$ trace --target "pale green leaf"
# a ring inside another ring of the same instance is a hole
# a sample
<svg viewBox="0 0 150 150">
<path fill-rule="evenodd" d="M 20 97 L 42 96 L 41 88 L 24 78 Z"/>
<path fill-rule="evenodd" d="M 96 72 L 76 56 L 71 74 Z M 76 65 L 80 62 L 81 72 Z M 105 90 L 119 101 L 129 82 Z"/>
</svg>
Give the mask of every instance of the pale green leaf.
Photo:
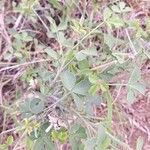
<svg viewBox="0 0 150 150">
<path fill-rule="evenodd" d="M 141 78 L 141 73 L 140 69 L 136 66 L 132 72 L 129 80 L 129 83 L 134 83 L 140 80 Z"/>
<path fill-rule="evenodd" d="M 98 140 L 94 137 L 95 138 L 89 138 L 84 142 L 85 148 L 85 150 L 94 150 L 96 145 L 96 140 Z"/>
<path fill-rule="evenodd" d="M 77 94 L 86 95 L 87 94 L 90 87 L 90 82 L 87 80 L 83 80 L 81 81 L 75 85 L 75 88 L 74 86 L 73 92 Z"/>
<path fill-rule="evenodd" d="M 105 20 L 106 20 L 111 17 L 112 13 L 111 9 L 107 7 L 106 7 L 103 12 L 104 21 Z"/>
<path fill-rule="evenodd" d="M 82 111 L 84 107 L 84 102 L 83 97 L 81 97 L 76 94 L 72 94 L 74 101 L 76 106 L 79 111 Z"/>
<path fill-rule="evenodd" d="M 98 56 L 98 54 L 96 48 L 92 47 L 94 48 L 90 48 L 86 50 L 81 50 L 80 52 L 88 56 Z"/>
<path fill-rule="evenodd" d="M 114 12 L 119 13 L 121 12 L 118 6 L 114 5 L 110 8 L 114 11 Z"/>
<path fill-rule="evenodd" d="M 44 138 L 43 136 L 43 141 L 47 150 L 54 150 L 55 149 L 55 145 L 54 144 L 51 140 L 50 137 L 46 136 Z"/>
<path fill-rule="evenodd" d="M 64 33 L 62 32 L 58 32 L 57 34 L 58 38 L 58 42 L 62 44 L 63 45 L 66 40 L 65 36 L 64 38 Z"/>
<path fill-rule="evenodd" d="M 120 53 L 112 53 L 113 56 L 116 57 L 116 58 L 120 64 L 124 63 L 125 59 L 125 57 Z"/>
<path fill-rule="evenodd" d="M 144 84 L 137 82 L 136 83 L 128 84 L 130 87 L 131 88 L 139 92 L 144 95 L 145 94 L 146 86 Z"/>
<path fill-rule="evenodd" d="M 40 99 L 36 98 L 35 98 L 31 100 L 30 105 L 30 111 L 35 114 L 41 113 L 43 111 L 44 107 L 44 101 Z"/>
<path fill-rule="evenodd" d="M 85 59 L 87 55 L 83 54 L 81 51 L 77 53 L 76 52 L 75 56 L 78 61 L 81 61 Z"/>
<path fill-rule="evenodd" d="M 64 71 L 62 74 L 61 72 L 60 78 L 61 76 L 61 80 L 65 88 L 69 90 L 72 90 L 75 85 L 76 79 L 76 78 L 73 73 L 72 73 L 68 70 Z"/>
<path fill-rule="evenodd" d="M 124 26 L 124 22 L 123 22 L 122 18 L 121 18 L 117 15 L 114 14 L 107 22 L 111 25 L 115 26 L 116 27 L 120 27 Z"/>
<path fill-rule="evenodd" d="M 35 143 L 33 149 L 34 150 L 45 150 L 44 145 L 44 143 L 42 139 L 38 139 Z"/>
<path fill-rule="evenodd" d="M 57 52 L 52 49 L 48 47 L 45 49 L 44 50 L 48 55 L 49 56 L 55 59 L 58 59 L 58 55 Z"/>
<path fill-rule="evenodd" d="M 127 100 L 129 104 L 132 104 L 134 102 L 135 98 L 135 94 L 133 90 L 129 88 L 127 95 Z"/>
<path fill-rule="evenodd" d="M 60 24 L 58 26 L 58 30 L 66 30 L 68 25 L 68 21 L 66 20 L 62 20 Z"/>
</svg>

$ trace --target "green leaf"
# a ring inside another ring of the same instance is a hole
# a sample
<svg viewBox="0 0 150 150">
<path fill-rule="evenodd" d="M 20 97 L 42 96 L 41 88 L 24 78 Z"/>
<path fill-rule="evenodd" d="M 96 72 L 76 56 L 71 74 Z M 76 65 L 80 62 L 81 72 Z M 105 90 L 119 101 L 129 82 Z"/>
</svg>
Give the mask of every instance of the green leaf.
<svg viewBox="0 0 150 150">
<path fill-rule="evenodd" d="M 142 137 L 138 137 L 136 144 L 136 150 L 142 150 L 144 145 L 144 141 Z"/>
<path fill-rule="evenodd" d="M 12 135 L 10 135 L 9 137 L 8 135 L 7 142 L 6 140 L 7 145 L 12 145 L 12 144 L 14 140 Z"/>
<path fill-rule="evenodd" d="M 90 82 L 89 81 L 85 79 L 86 80 L 83 80 L 76 84 L 74 88 L 73 89 L 73 93 L 84 95 L 86 95 L 87 94 L 90 87 Z"/>
<path fill-rule="evenodd" d="M 123 53 L 112 53 L 113 56 L 116 57 L 116 58 L 120 64 L 124 63 L 125 59 L 124 55 L 121 54 Z"/>
<path fill-rule="evenodd" d="M 100 89 L 100 85 L 99 84 L 95 84 L 91 86 L 88 92 L 90 93 L 88 94 L 95 95 Z"/>
<path fill-rule="evenodd" d="M 45 150 L 44 145 L 44 143 L 42 139 L 41 138 L 37 140 L 34 145 L 33 150 Z"/>
<path fill-rule="evenodd" d="M 88 95 L 84 98 L 85 100 L 84 99 L 85 104 L 85 108 L 84 109 L 86 110 L 84 110 L 87 114 L 94 115 L 93 110 L 93 106 L 99 105 L 102 101 L 102 98 L 98 95 L 90 96 L 92 95 Z"/>
<path fill-rule="evenodd" d="M 68 26 L 68 22 L 67 19 L 65 20 L 61 20 L 61 22 L 58 26 L 58 30 L 62 30 L 60 31 L 65 30 L 66 30 Z"/>
<path fill-rule="evenodd" d="M 79 69 L 84 71 L 85 70 L 89 69 L 89 61 L 86 59 L 83 60 L 78 62 L 78 65 Z"/>
<path fill-rule="evenodd" d="M 8 146 L 5 144 L 0 144 L 0 150 L 8 150 Z"/>
<path fill-rule="evenodd" d="M 103 82 L 101 83 L 100 84 L 100 89 L 103 91 L 101 92 L 105 92 L 108 91 L 109 87 L 107 83 Z"/>
<path fill-rule="evenodd" d="M 51 140 L 49 136 L 45 136 L 44 138 L 43 136 L 43 141 L 47 150 L 55 150 L 56 149 L 54 144 Z"/>
<path fill-rule="evenodd" d="M 94 137 L 95 138 L 89 138 L 84 142 L 85 148 L 85 150 L 94 150 L 96 145 L 96 140 L 98 140 Z"/>
<path fill-rule="evenodd" d="M 107 45 L 111 50 L 115 45 L 119 44 L 123 44 L 125 42 L 123 40 L 116 38 L 109 33 L 110 34 L 104 34 L 104 41 L 106 45 L 107 43 Z"/>
<path fill-rule="evenodd" d="M 61 79 L 62 82 L 65 88 L 69 90 L 72 90 L 75 85 L 76 81 L 76 76 L 75 78 L 74 74 L 67 70 L 65 71 L 60 75 Z"/>
<path fill-rule="evenodd" d="M 76 94 L 72 94 L 73 98 L 74 101 L 76 106 L 79 111 L 82 111 L 84 107 L 84 104 L 83 97 L 81 97 Z"/>
<path fill-rule="evenodd" d="M 76 53 L 75 56 L 78 61 L 80 61 L 84 60 L 87 56 L 80 51 L 81 52 Z"/>
<path fill-rule="evenodd" d="M 122 12 L 121 11 L 118 6 L 114 5 L 110 8 L 115 12 L 118 13 Z"/>
<path fill-rule="evenodd" d="M 27 136 L 26 142 L 26 146 L 28 150 L 33 150 L 34 142 L 28 137 Z"/>
<path fill-rule="evenodd" d="M 58 55 L 57 52 L 48 47 L 45 49 L 44 50 L 48 55 L 49 56 L 55 59 L 58 59 Z"/>
<path fill-rule="evenodd" d="M 95 47 L 93 47 L 86 50 L 81 50 L 80 52 L 88 56 L 98 56 L 98 55 L 97 51 Z"/>
<path fill-rule="evenodd" d="M 105 21 L 109 18 L 111 17 L 112 13 L 111 9 L 107 7 L 106 7 L 103 12 L 103 16 Z"/>
<path fill-rule="evenodd" d="M 144 84 L 137 82 L 136 83 L 128 84 L 128 86 L 137 91 L 144 95 L 145 94 L 146 86 Z"/>
<path fill-rule="evenodd" d="M 40 99 L 36 98 L 35 98 L 31 100 L 30 103 L 30 110 L 33 114 L 37 114 L 42 112 L 44 108 L 44 101 Z"/>
<path fill-rule="evenodd" d="M 135 98 L 135 92 L 131 89 L 129 87 L 127 94 L 127 100 L 129 104 L 132 104 L 134 102 Z"/>
<path fill-rule="evenodd" d="M 58 32 L 57 34 L 58 38 L 58 42 L 63 45 L 64 45 L 64 44 L 66 40 L 66 39 L 63 32 Z"/>
<path fill-rule="evenodd" d="M 26 100 L 25 102 L 20 105 L 20 110 L 22 114 L 23 118 L 28 118 L 32 116 L 33 115 L 30 110 L 30 100 Z"/>
<path fill-rule="evenodd" d="M 88 78 L 91 83 L 96 84 L 98 82 L 99 78 L 96 74 L 89 74 L 89 77 Z"/>
<path fill-rule="evenodd" d="M 60 4 L 58 0 L 49 0 L 49 4 L 50 2 L 53 6 L 54 7 L 60 10 L 61 10 L 62 6 Z"/>
<path fill-rule="evenodd" d="M 97 143 L 100 143 L 98 144 L 102 143 L 103 143 L 103 142 L 106 138 L 107 137 L 106 130 L 101 123 L 98 128 L 97 139 Z"/>
<path fill-rule="evenodd" d="M 51 140 L 49 136 L 45 135 L 44 136 L 36 140 L 35 144 L 34 145 L 33 150 L 46 150 L 44 149 L 49 150 L 54 150 L 55 149 L 55 145 L 54 144 Z"/>
<path fill-rule="evenodd" d="M 72 150 L 83 150 L 83 145 L 82 140 L 87 138 L 87 136 L 85 128 L 83 127 L 79 124 L 73 124 L 70 129 L 69 134 L 69 142 L 71 145 Z"/>
<path fill-rule="evenodd" d="M 117 27 L 121 27 L 124 26 L 124 22 L 123 22 L 122 18 L 121 18 L 117 15 L 114 14 L 107 22 L 107 23 L 116 27 L 117 29 Z"/>
<path fill-rule="evenodd" d="M 141 78 L 141 73 L 140 69 L 136 66 L 132 72 L 128 83 L 134 83 L 140 80 Z"/>
</svg>

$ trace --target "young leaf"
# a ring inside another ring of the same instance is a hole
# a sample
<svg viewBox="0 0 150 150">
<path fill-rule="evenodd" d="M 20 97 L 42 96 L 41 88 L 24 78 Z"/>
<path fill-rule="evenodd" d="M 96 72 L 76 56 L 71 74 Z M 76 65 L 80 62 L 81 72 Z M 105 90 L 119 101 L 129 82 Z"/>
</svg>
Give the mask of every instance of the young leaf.
<svg viewBox="0 0 150 150">
<path fill-rule="evenodd" d="M 7 145 L 12 145 L 13 141 L 14 141 L 13 136 L 9 135 L 11 136 L 8 136 L 7 141 L 6 140 Z"/>
<path fill-rule="evenodd" d="M 63 72 L 60 77 L 61 77 L 61 80 L 65 88 L 69 90 L 73 90 L 71 89 L 75 86 L 76 78 L 72 72 L 71 74 L 71 72 L 67 70 Z"/>
</svg>

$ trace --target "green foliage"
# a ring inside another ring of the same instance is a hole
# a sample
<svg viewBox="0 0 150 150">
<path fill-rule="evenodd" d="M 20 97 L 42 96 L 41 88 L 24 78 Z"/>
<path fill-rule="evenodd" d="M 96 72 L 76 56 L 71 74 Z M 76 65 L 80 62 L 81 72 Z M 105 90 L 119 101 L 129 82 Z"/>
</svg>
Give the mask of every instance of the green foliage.
<svg viewBox="0 0 150 150">
<path fill-rule="evenodd" d="M 32 99 L 27 99 L 24 103 L 20 105 L 20 111 L 22 112 L 22 116 L 26 118 L 33 116 L 31 115 L 36 115 L 42 112 L 44 108 L 44 101 L 38 98 L 30 98 Z"/>
<path fill-rule="evenodd" d="M 51 133 L 51 137 L 53 141 L 60 141 L 62 143 L 67 142 L 69 135 L 68 136 L 68 131 L 65 129 L 62 129 L 58 130 L 53 130 Z"/>
<path fill-rule="evenodd" d="M 79 124 L 75 124 L 73 125 L 72 125 L 70 130 L 69 133 L 69 141 L 73 150 L 83 150 L 84 149 L 82 141 L 84 138 L 85 140 L 87 136 L 85 128 L 83 127 Z"/>
<path fill-rule="evenodd" d="M 128 92 L 127 97 L 127 99 L 130 104 L 134 102 L 135 98 L 136 94 L 137 96 L 137 92 L 138 92 L 144 95 L 146 88 L 145 84 L 139 82 L 141 78 L 141 72 L 139 68 L 135 67 L 130 77 L 129 81 L 127 85 Z"/>
<path fill-rule="evenodd" d="M 106 129 L 101 125 L 99 125 L 98 131 L 96 136 L 93 138 L 87 139 L 85 142 L 85 149 L 88 150 L 94 149 L 96 150 L 100 150 L 98 149 L 102 150 L 101 149 L 103 150 L 107 150 L 111 143 L 111 141 L 109 137 L 108 137 L 106 133 Z"/>
<path fill-rule="evenodd" d="M 26 140 L 27 149 L 32 150 L 55 150 L 59 144 L 69 143 L 72 150 L 105 150 L 122 147 L 126 149 L 126 144 L 117 139 L 121 138 L 112 129 L 112 124 L 115 120 L 114 118 L 118 105 L 115 105 L 119 98 L 114 100 L 111 94 L 116 86 L 125 86 L 127 93 L 127 103 L 132 105 L 135 101 L 138 94 L 144 95 L 146 90 L 146 85 L 142 79 L 142 66 L 150 57 L 149 47 L 150 29 L 150 21 L 147 16 L 142 19 L 142 24 L 140 19 L 130 17 L 132 9 L 125 1 L 112 1 L 103 7 L 101 1 L 94 0 L 88 3 L 76 0 L 50 0 L 46 1 L 30 0 L 23 0 L 20 2 L 14 2 L 10 5 L 12 8 L 8 14 L 12 11 L 14 16 L 7 17 L 7 8 L 6 10 L 5 19 L 1 18 L 2 34 L 0 55 L 0 76 L 3 76 L 0 80 L 5 82 L 10 79 L 13 84 L 13 89 L 7 84 L 1 87 L 3 95 L 8 85 L 8 93 L 2 97 L 4 100 L 3 108 L 7 110 L 8 104 L 5 105 L 5 100 L 10 93 L 16 101 L 12 105 L 14 121 L 26 134 L 22 139 L 24 145 L 24 137 Z M 114 84 L 114 78 L 122 73 L 131 74 L 128 80 L 124 84 L 117 79 Z M 4 144 L 0 144 L 0 149 L 10 149 L 14 140 L 12 136 L 9 136 Z M 140 137 L 137 139 L 136 150 L 142 150 L 145 141 Z M 60 126 L 60 130 L 56 130 L 56 126 Z M 3 8 L 4 3 L 0 2 Z M 50 131 L 46 132 L 47 127 Z M 17 114 L 21 115 L 20 119 Z M 16 97 L 12 94 L 15 93 Z"/>
</svg>

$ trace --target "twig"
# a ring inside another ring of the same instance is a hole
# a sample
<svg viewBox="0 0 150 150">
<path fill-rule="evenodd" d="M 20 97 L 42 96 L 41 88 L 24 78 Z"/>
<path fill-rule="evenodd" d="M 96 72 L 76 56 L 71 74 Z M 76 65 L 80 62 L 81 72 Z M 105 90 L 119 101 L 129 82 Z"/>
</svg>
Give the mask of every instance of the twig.
<svg viewBox="0 0 150 150">
<path fill-rule="evenodd" d="M 49 28 L 47 26 L 40 16 L 38 14 L 34 9 L 32 9 L 33 11 L 42 23 L 45 28 L 47 31 L 48 32 L 50 32 Z"/>
<path fill-rule="evenodd" d="M 20 128 L 17 127 L 15 128 L 14 128 L 1 132 L 0 135 L 3 135 L 16 130 Z"/>
<path fill-rule="evenodd" d="M 135 56 L 138 54 L 131 39 L 127 29 L 125 29 L 126 33 L 127 36 L 130 43 L 130 45 L 134 55 Z"/>
<path fill-rule="evenodd" d="M 103 64 L 95 67 L 91 69 L 93 71 L 101 69 L 105 69 L 110 66 L 117 63 L 117 60 L 114 60 L 114 61 Z"/>
<path fill-rule="evenodd" d="M 21 14 L 20 14 L 15 23 L 14 28 L 14 29 L 18 29 L 17 28 L 19 25 L 22 19 L 23 15 Z"/>
<path fill-rule="evenodd" d="M 39 60 L 35 60 L 30 62 L 26 62 L 24 63 L 11 66 L 10 66 L 0 69 L 0 72 L 5 71 L 11 69 L 19 68 L 20 67 L 29 65 L 37 63 L 46 62 L 52 60 L 50 59 L 43 59 Z"/>
<path fill-rule="evenodd" d="M 24 132 L 16 143 L 13 149 L 11 150 L 16 150 L 17 147 L 24 136 L 26 135 L 27 131 L 24 131 Z"/>
</svg>

